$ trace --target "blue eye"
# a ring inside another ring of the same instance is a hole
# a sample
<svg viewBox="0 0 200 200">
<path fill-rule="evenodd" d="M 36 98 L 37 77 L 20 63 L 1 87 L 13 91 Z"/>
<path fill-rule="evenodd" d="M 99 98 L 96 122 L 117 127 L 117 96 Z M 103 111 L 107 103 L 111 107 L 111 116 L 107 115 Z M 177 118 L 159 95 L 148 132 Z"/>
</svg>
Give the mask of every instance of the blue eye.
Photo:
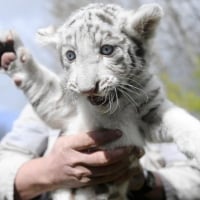
<svg viewBox="0 0 200 200">
<path fill-rule="evenodd" d="M 72 61 L 76 59 L 76 55 L 74 51 L 70 50 L 66 52 L 66 56 L 69 61 Z"/>
<path fill-rule="evenodd" d="M 108 44 L 104 45 L 103 45 L 100 50 L 100 53 L 103 55 L 111 55 L 112 54 L 114 50 L 114 46 L 110 45 L 106 45 Z"/>
</svg>

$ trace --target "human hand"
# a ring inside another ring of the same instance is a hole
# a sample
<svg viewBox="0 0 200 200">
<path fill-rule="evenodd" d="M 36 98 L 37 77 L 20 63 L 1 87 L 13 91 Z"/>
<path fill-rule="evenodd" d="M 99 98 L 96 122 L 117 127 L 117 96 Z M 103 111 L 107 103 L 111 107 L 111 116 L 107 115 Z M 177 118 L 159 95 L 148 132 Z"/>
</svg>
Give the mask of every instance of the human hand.
<svg viewBox="0 0 200 200">
<path fill-rule="evenodd" d="M 57 139 L 51 152 L 46 156 L 28 161 L 19 170 L 15 179 L 15 195 L 20 197 L 15 199 L 26 200 L 31 199 L 46 192 L 54 190 L 58 188 L 75 188 L 109 182 L 114 181 L 119 181 L 123 179 L 128 179 L 132 173 L 132 170 L 129 170 L 130 164 L 129 155 L 135 155 L 136 157 L 140 157 L 136 147 L 128 147 L 111 150 L 100 150 L 99 147 L 118 138 L 123 134 L 118 131 L 102 131 L 100 132 L 80 133 L 80 134 L 68 136 L 62 136 Z M 90 152 L 87 152 L 89 148 Z"/>
<path fill-rule="evenodd" d="M 126 177 L 128 178 L 130 174 L 129 168 L 130 164 L 129 155 L 133 154 L 133 153 L 137 154 L 136 148 L 131 147 L 121 148 L 113 150 L 100 150 L 99 147 L 116 139 L 120 137 L 121 133 L 118 131 L 93 131 L 95 132 L 77 134 L 77 135 L 66 136 L 62 136 L 58 138 L 50 154 L 46 157 L 47 161 L 47 166 L 49 173 L 49 181 L 51 184 L 51 188 L 55 189 L 60 187 L 75 188 L 91 185 L 114 181 Z M 88 149 L 91 151 L 88 153 Z"/>
</svg>

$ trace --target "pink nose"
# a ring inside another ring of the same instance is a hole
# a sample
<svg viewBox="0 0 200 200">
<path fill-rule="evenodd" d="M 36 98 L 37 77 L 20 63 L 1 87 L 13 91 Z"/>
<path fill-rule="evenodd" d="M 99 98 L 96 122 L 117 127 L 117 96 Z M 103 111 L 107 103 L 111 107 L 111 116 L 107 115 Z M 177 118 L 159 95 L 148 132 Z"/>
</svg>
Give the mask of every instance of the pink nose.
<svg viewBox="0 0 200 200">
<path fill-rule="evenodd" d="M 95 88 L 91 88 L 91 89 L 81 91 L 82 94 L 87 95 L 91 95 L 95 93 Z"/>
<path fill-rule="evenodd" d="M 98 90 L 99 85 L 98 87 L 99 83 L 97 82 L 94 87 L 89 88 L 91 89 L 81 90 L 81 93 L 88 96 L 92 95 L 97 94 Z"/>
</svg>

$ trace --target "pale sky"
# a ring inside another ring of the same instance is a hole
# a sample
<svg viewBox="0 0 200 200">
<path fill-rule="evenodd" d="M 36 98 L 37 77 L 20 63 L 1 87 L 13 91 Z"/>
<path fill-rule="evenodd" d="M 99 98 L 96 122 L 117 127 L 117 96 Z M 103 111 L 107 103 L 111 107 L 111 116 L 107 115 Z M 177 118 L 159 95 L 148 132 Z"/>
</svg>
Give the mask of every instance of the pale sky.
<svg viewBox="0 0 200 200">
<path fill-rule="evenodd" d="M 13 29 L 20 35 L 26 47 L 30 49 L 35 58 L 44 64 L 51 62 L 51 58 L 49 56 L 45 51 L 45 49 L 40 48 L 38 44 L 35 43 L 34 38 L 36 32 L 38 28 L 44 27 L 54 22 L 53 18 L 51 17 L 50 10 L 50 4 L 51 0 L 0 0 L 0 31 L 4 30 Z M 21 110 L 25 103 L 25 98 L 21 91 L 18 90 L 7 76 L 0 74 L 0 109 L 17 110 L 15 111 Z"/>
</svg>

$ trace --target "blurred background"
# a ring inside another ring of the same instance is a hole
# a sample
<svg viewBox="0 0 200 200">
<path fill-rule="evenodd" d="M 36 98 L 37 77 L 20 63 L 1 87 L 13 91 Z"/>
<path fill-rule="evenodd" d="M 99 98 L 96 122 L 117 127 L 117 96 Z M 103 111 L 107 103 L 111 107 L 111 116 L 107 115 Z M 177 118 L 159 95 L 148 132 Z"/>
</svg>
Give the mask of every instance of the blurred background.
<svg viewBox="0 0 200 200">
<path fill-rule="evenodd" d="M 164 8 L 165 14 L 160 26 L 156 37 L 153 43 L 152 52 L 152 65 L 164 83 L 167 93 L 169 98 L 177 104 L 185 108 L 198 117 L 200 117 L 200 5 L 198 0 L 137 0 L 103 0 L 99 1 L 85 0 L 78 1 L 70 0 L 36 0 L 32 1 L 22 0 L 0 0 L 0 30 L 14 29 L 19 33 L 26 47 L 30 49 L 34 57 L 41 63 L 47 66 L 53 70 L 59 71 L 60 66 L 57 60 L 55 52 L 49 49 L 39 47 L 34 40 L 37 29 L 51 24 L 58 25 L 62 23 L 72 12 L 80 7 L 92 2 L 116 3 L 128 9 L 134 9 L 145 3 L 157 2 Z M 6 132 L 10 130 L 13 121 L 27 102 L 24 96 L 5 75 L 0 74 L 0 138 Z"/>
</svg>

